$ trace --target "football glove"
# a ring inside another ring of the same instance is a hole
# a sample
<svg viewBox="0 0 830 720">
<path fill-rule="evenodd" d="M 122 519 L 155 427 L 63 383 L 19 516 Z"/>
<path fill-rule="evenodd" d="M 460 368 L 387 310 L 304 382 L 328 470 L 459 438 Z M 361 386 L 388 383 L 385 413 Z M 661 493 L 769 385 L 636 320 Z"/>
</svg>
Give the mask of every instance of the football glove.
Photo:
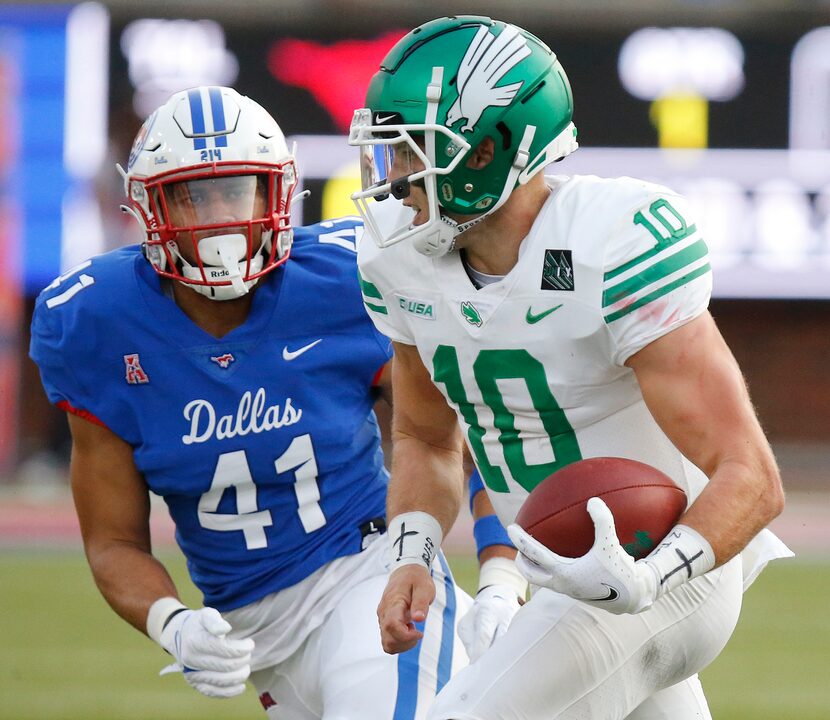
<svg viewBox="0 0 830 720">
<path fill-rule="evenodd" d="M 494 585 L 483 589 L 478 593 L 470 610 L 463 616 L 458 625 L 458 634 L 468 654 L 470 662 L 474 662 L 491 646 L 496 639 L 505 633 L 513 617 L 520 607 L 519 598 L 511 587 L 503 585 Z"/>
<path fill-rule="evenodd" d="M 186 681 L 199 692 L 210 697 L 223 698 L 235 696 L 245 692 L 245 683 L 251 672 L 250 664 L 254 643 L 252 639 L 231 639 L 226 636 L 232 628 L 215 608 L 206 607 L 198 610 L 184 609 L 172 615 L 160 635 L 159 644 L 176 659 L 175 663 L 163 669 L 161 674 L 182 671 Z"/>
<path fill-rule="evenodd" d="M 531 584 L 547 588 L 616 614 L 638 613 L 650 607 L 658 596 L 659 581 L 657 569 L 646 559 L 636 561 L 625 552 L 617 537 L 612 513 L 602 499 L 594 497 L 587 502 L 587 509 L 595 526 L 595 539 L 592 548 L 583 556 L 576 558 L 562 557 L 544 546 L 515 524 L 509 526 L 508 533 L 519 552 L 516 562 L 518 568 Z"/>
<path fill-rule="evenodd" d="M 506 558 L 498 557 L 485 561 L 480 569 L 479 589 L 472 606 L 459 622 L 457 631 L 471 662 L 479 658 L 493 643 L 496 639 L 505 633 L 513 617 L 521 606 L 525 598 L 527 587 L 526 581 L 518 572 L 514 561 Z"/>
</svg>

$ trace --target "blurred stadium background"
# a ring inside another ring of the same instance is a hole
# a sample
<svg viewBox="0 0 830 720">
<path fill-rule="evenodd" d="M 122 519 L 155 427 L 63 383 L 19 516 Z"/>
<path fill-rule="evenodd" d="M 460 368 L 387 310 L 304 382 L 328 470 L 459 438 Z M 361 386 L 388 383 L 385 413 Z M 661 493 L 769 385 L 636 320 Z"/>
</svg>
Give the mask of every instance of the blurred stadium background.
<svg viewBox="0 0 830 720">
<path fill-rule="evenodd" d="M 712 311 L 744 370 L 756 406 L 777 453 L 789 496 L 788 508 L 773 527 L 799 556 L 768 571 L 746 596 L 745 616 L 730 647 L 704 676 L 717 718 L 828 718 L 830 692 L 819 670 L 830 666 L 830 630 L 822 615 L 830 584 L 830 487 L 830 3 L 825 0 L 541 0 L 387 3 L 372 0 L 111 0 L 76 4 L 0 4 L 0 581 L 0 718 L 179 718 L 262 717 L 253 694 L 231 703 L 212 703 L 179 686 L 175 679 L 154 677 L 164 658 L 107 609 L 84 565 L 67 485 L 68 434 L 63 414 L 48 405 L 26 351 L 33 299 L 54 277 L 91 255 L 139 239 L 130 219 L 118 211 L 123 191 L 113 163 L 125 161 L 142 117 L 177 89 L 200 84 L 230 84 L 267 106 L 297 144 L 298 162 L 311 196 L 296 209 L 296 223 L 353 213 L 347 193 L 358 184 L 355 157 L 343 138 L 369 77 L 388 48 L 412 26 L 449 12 L 486 14 L 523 25 L 545 40 L 561 58 L 574 90 L 581 149 L 555 171 L 644 177 L 671 185 L 691 197 L 711 250 L 716 282 Z M 474 584 L 469 568 L 468 520 L 462 519 L 449 542 L 461 582 Z M 154 514 L 157 544 L 184 578 L 163 508 Z"/>
</svg>

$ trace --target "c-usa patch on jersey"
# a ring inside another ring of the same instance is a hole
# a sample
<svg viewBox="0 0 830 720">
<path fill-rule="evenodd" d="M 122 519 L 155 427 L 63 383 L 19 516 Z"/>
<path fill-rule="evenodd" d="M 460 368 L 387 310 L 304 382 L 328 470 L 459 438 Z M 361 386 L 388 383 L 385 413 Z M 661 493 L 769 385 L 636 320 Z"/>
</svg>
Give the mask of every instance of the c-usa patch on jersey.
<svg viewBox="0 0 830 720">
<path fill-rule="evenodd" d="M 416 316 L 416 317 L 427 320 L 436 320 L 436 310 L 435 305 L 432 301 L 425 299 L 420 299 L 408 297 L 396 293 L 399 306 L 402 311 Z"/>
<path fill-rule="evenodd" d="M 545 252 L 541 283 L 541 290 L 574 291 L 575 285 L 571 250 L 551 249 L 546 249 Z"/>
</svg>

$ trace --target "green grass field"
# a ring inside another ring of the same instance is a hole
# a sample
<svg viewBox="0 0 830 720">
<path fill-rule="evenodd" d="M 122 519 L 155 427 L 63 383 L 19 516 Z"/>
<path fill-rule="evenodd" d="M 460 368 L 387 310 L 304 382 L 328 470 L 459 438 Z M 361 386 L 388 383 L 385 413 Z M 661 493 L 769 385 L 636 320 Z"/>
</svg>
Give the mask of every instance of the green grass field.
<svg viewBox="0 0 830 720">
<path fill-rule="evenodd" d="M 252 691 L 232 700 L 217 701 L 204 698 L 188 688 L 179 676 L 157 676 L 167 657 L 152 643 L 117 618 L 98 594 L 82 556 L 75 552 L 1 551 L 0 564 L 0 720 L 204 720 L 265 718 Z M 746 595 L 743 617 L 727 650 L 702 676 L 716 720 L 825 720 L 830 714 L 830 686 L 823 674 L 830 666 L 830 624 L 825 613 L 830 592 L 830 565 L 800 561 L 780 562 L 766 571 Z M 164 556 L 187 601 L 198 604 L 198 594 L 187 581 L 182 558 L 172 554 Z M 453 560 L 459 582 L 467 588 L 474 582 L 470 561 Z"/>
</svg>

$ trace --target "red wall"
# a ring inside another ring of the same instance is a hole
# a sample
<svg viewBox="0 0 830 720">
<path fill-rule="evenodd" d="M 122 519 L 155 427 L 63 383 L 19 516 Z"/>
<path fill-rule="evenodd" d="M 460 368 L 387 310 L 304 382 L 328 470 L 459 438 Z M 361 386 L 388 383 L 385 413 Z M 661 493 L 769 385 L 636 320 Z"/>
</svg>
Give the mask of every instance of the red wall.
<svg viewBox="0 0 830 720">
<path fill-rule="evenodd" d="M 744 372 L 756 409 L 771 440 L 825 441 L 830 443 L 830 301 L 776 301 L 718 300 L 711 303 L 711 311 Z"/>
</svg>

